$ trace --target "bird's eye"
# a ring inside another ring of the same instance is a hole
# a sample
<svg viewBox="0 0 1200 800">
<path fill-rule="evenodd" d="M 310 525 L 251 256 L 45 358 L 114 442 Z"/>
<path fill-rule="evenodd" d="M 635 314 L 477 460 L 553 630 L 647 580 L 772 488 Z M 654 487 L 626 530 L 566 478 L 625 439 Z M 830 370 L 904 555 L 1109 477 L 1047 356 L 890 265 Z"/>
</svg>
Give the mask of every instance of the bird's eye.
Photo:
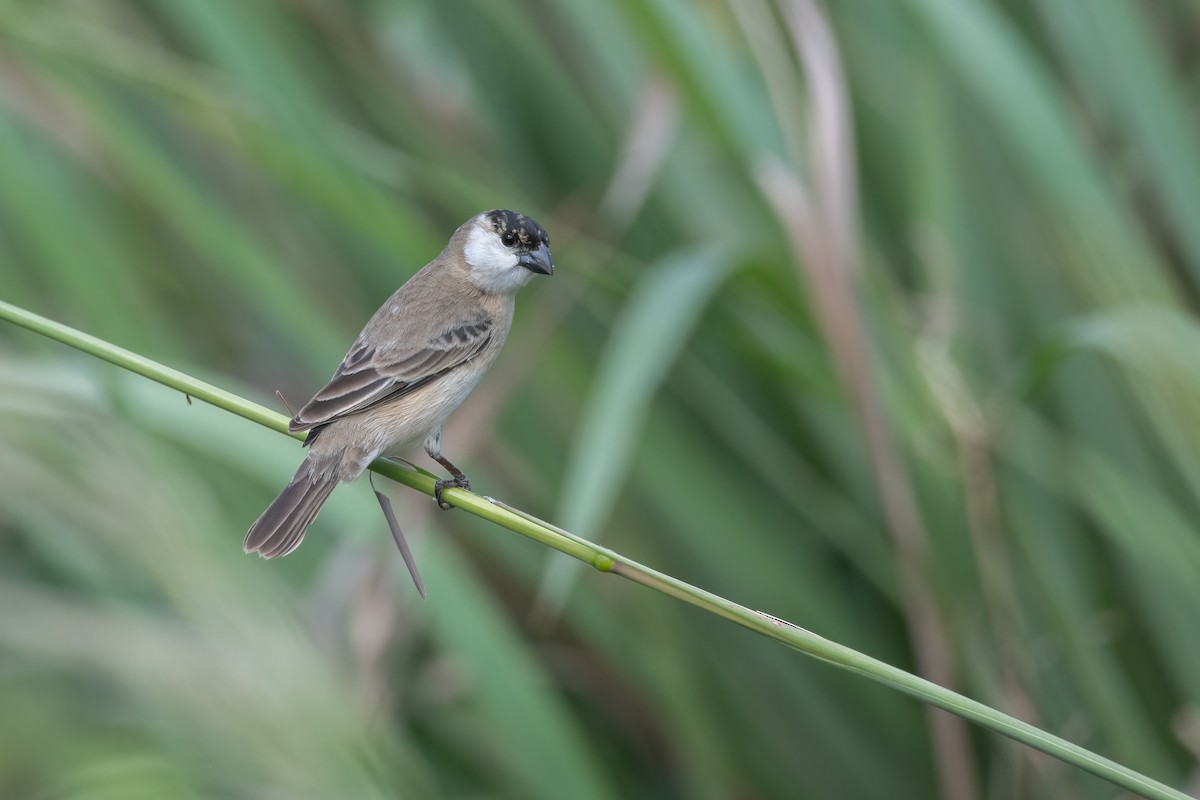
<svg viewBox="0 0 1200 800">
<path fill-rule="evenodd" d="M 506 232 L 502 237 L 502 241 L 506 246 L 511 247 L 515 244 L 516 240 L 516 236 L 510 232 Z"/>
</svg>

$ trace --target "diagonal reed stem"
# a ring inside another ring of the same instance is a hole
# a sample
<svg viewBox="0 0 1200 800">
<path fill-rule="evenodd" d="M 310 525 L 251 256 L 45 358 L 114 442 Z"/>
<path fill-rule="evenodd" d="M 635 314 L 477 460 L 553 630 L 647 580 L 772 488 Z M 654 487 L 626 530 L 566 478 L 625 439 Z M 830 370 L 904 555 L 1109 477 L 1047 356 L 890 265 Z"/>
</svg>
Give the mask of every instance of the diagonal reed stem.
<svg viewBox="0 0 1200 800">
<path fill-rule="evenodd" d="M 768 614 L 748 608 L 653 569 L 554 526 L 506 504 L 459 489 L 447 489 L 442 497 L 457 507 L 579 560 L 603 572 L 613 573 L 721 617 L 820 660 L 865 677 L 1041 751 L 1145 797 L 1157 800 L 1189 800 L 1187 795 L 1088 750 L 957 693 Z M 0 318 L 70 346 L 281 433 L 287 433 L 287 418 L 262 406 L 98 338 L 0 301 Z M 370 466 L 373 471 L 431 496 L 435 478 L 423 472 L 381 459 Z"/>
</svg>

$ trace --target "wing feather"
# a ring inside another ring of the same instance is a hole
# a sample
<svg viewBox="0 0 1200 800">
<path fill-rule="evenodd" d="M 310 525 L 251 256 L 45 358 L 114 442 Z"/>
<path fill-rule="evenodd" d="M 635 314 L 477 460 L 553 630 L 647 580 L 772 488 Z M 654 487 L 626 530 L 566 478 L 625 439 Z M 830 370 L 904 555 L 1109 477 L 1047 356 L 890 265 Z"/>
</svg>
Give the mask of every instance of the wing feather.
<svg viewBox="0 0 1200 800">
<path fill-rule="evenodd" d="M 412 391 L 476 357 L 487 345 L 493 333 L 493 320 L 484 315 L 460 320 L 440 330 L 429 340 L 418 344 L 399 342 L 380 347 L 371 346 L 364 340 L 370 327 L 361 334 L 327 384 L 290 420 L 289 429 L 293 432 L 316 429 L 341 417 L 362 412 L 383 402 L 397 398 Z"/>
</svg>

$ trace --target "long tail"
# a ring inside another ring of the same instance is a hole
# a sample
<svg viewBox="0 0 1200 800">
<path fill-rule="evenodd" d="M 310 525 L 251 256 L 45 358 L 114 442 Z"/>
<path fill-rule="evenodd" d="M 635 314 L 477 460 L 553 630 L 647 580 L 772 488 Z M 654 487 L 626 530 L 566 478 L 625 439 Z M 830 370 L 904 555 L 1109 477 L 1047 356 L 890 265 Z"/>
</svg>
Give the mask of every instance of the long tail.
<svg viewBox="0 0 1200 800">
<path fill-rule="evenodd" d="M 286 555 L 300 545 L 307 528 L 312 522 L 338 482 L 337 477 L 313 478 L 305 463 L 292 480 L 251 526 L 244 540 L 245 553 L 257 552 L 263 558 L 270 559 Z"/>
</svg>

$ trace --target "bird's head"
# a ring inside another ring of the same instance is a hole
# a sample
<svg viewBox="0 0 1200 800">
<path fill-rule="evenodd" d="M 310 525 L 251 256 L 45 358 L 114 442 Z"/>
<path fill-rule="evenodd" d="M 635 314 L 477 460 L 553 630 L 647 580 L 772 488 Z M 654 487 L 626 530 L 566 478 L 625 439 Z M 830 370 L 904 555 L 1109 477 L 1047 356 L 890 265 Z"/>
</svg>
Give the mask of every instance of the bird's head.
<svg viewBox="0 0 1200 800">
<path fill-rule="evenodd" d="M 473 217 L 459 231 L 465 234 L 463 254 L 472 282 L 483 291 L 491 293 L 513 293 L 527 282 L 534 273 L 550 275 L 553 271 L 548 235 L 537 222 L 521 214 L 506 210 L 492 210 Z"/>
</svg>

